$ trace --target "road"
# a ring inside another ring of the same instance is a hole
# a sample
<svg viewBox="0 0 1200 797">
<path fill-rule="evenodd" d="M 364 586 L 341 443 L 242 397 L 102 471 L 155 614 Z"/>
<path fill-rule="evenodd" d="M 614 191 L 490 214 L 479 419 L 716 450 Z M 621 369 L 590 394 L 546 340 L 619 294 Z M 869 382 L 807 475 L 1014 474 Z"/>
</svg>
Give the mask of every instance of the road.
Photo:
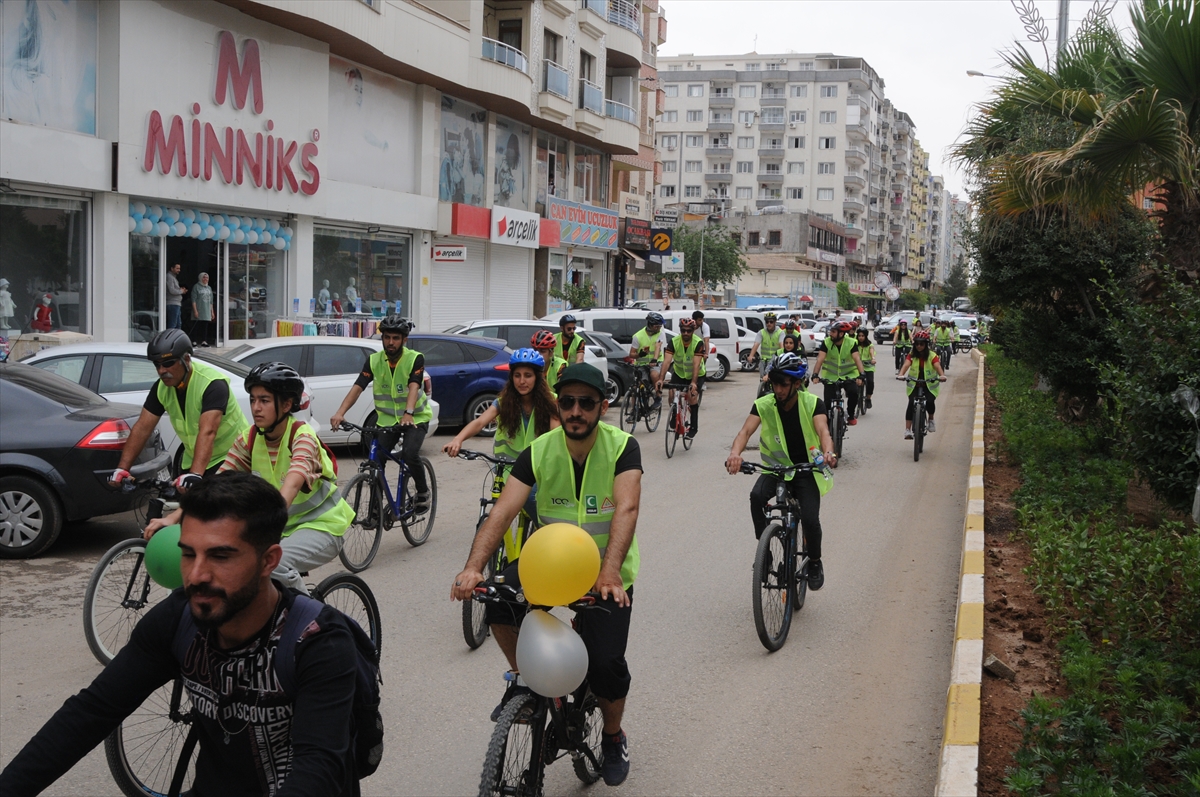
<svg viewBox="0 0 1200 797">
<path fill-rule="evenodd" d="M 622 788 L 590 787 L 591 794 L 696 794 L 927 795 L 933 791 L 949 672 L 977 366 L 966 356 L 957 358 L 939 399 L 938 427 L 917 464 L 903 435 L 904 390 L 884 362 L 872 412 L 848 434 L 843 461 L 822 507 L 826 586 L 810 595 L 782 651 L 769 655 L 756 639 L 750 603 L 754 540 L 746 501 L 753 479 L 724 473 L 723 462 L 754 397 L 753 375 L 736 373 L 707 393 L 694 448 L 666 460 L 662 433 L 638 432 L 645 472 L 638 531 L 642 557 L 628 654 L 633 680 L 624 727 L 630 737 L 631 775 Z M 458 795 L 475 793 L 491 725 L 487 717 L 502 692 L 503 659 L 493 643 L 469 652 L 460 635 L 460 607 L 447 596 L 472 539 L 484 467 L 436 454 L 439 494 L 435 528 L 427 545 L 413 550 L 395 529 L 364 576 L 376 593 L 384 616 L 384 705 L 387 752 L 378 774 L 364 782 L 364 795 Z M 106 548 L 135 531 L 128 515 L 70 527 L 47 556 L 28 562 L 0 562 L 0 762 L 5 763 L 67 697 L 89 682 L 99 669 L 84 642 L 79 607 L 90 570 Z M 114 794 L 101 746 L 47 792 L 66 795 Z M 561 761 L 547 771 L 547 794 L 583 794 L 569 764 Z M 444 431 L 425 443 L 429 455 L 450 439 Z M 314 574 L 315 579 L 338 568 L 337 561 Z"/>
</svg>

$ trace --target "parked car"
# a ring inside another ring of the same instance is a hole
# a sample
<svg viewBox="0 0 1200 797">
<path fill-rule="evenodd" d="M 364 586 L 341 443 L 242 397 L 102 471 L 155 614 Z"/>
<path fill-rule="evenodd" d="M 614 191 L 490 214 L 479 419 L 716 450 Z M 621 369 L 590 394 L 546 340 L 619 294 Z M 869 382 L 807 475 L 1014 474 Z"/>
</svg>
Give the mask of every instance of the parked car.
<svg viewBox="0 0 1200 797">
<path fill-rule="evenodd" d="M 487 319 L 454 326 L 444 331 L 448 334 L 459 334 L 480 337 L 498 338 L 504 340 L 510 351 L 529 347 L 534 333 L 540 330 L 546 330 L 557 333 L 559 329 L 556 323 L 524 319 Z M 604 344 L 591 340 L 584 330 L 577 323 L 577 333 L 583 337 L 585 349 L 584 361 L 598 368 L 607 376 L 608 368 L 608 360 Z"/>
<path fill-rule="evenodd" d="M 585 338 L 605 347 L 608 368 L 607 383 L 607 397 L 611 404 L 620 400 L 631 386 L 636 378 L 636 368 L 627 361 L 630 347 L 619 343 L 611 335 L 601 332 L 582 332 Z"/>
<path fill-rule="evenodd" d="M 877 344 L 886 342 L 890 342 L 895 328 L 898 324 L 900 320 L 905 320 L 911 329 L 917 316 L 916 311 L 901 311 L 890 315 L 882 319 L 878 325 L 874 328 L 874 339 Z"/>
<path fill-rule="evenodd" d="M 44 349 L 26 358 L 22 362 L 62 377 L 100 395 L 110 401 L 142 405 L 158 378 L 156 367 L 146 358 L 146 345 L 142 343 L 116 343 L 88 342 Z M 251 417 L 248 394 L 244 391 L 244 378 L 250 372 L 247 366 L 221 356 L 209 349 L 197 349 L 192 356 L 215 368 L 230 379 L 232 392 L 248 421 Z M 157 426 L 164 449 L 172 455 L 172 461 L 177 469 L 182 457 L 183 446 L 165 412 Z"/>
<path fill-rule="evenodd" d="M 329 418 L 334 414 L 359 375 L 368 357 L 382 349 L 382 342 L 371 338 L 307 337 L 281 337 L 258 339 L 244 343 L 226 353 L 228 358 L 248 369 L 265 362 L 283 362 L 295 368 L 304 379 L 311 396 L 310 414 L 317 422 L 318 436 L 329 445 L 345 444 L 356 438 L 356 434 L 327 428 Z M 373 408 L 369 393 L 361 398 L 346 416 L 348 421 L 360 426 L 374 424 L 374 419 L 367 423 Z M 432 417 L 428 434 L 435 432 L 439 422 L 440 404 L 431 397 Z"/>
<path fill-rule="evenodd" d="M 765 313 L 744 310 L 740 309 L 731 309 L 729 311 L 738 325 L 744 327 L 750 331 L 752 335 L 762 330 L 765 326 L 763 318 Z"/>
<path fill-rule="evenodd" d="M 491 404 L 507 382 L 510 352 L 503 340 L 483 337 L 467 338 L 461 335 L 413 332 L 408 339 L 408 345 L 424 354 L 426 371 L 432 381 L 432 395 L 438 398 L 443 423 L 454 426 L 465 425 L 483 413 Z M 484 429 L 484 434 L 494 434 L 495 423 Z"/>
<path fill-rule="evenodd" d="M 0 363 L 0 511 L 0 558 L 29 558 L 41 554 L 57 540 L 64 522 L 132 510 L 136 496 L 107 487 L 107 479 L 118 466 L 126 440 L 142 408 L 136 404 L 110 402 L 94 392 L 56 374 L 22 363 Z M 149 461 L 159 452 L 159 439 L 154 435 L 137 460 L 138 465 Z"/>
</svg>

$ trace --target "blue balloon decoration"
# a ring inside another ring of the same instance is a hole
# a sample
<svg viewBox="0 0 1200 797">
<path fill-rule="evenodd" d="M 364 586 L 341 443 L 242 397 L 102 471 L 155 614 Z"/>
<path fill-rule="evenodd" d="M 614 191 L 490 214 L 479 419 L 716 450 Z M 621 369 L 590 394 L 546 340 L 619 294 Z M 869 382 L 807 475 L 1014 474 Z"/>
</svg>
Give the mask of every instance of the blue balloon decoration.
<svg viewBox="0 0 1200 797">
<path fill-rule="evenodd" d="M 155 225 L 155 230 L 158 236 L 162 237 L 170 235 L 171 227 L 166 221 L 158 221 Z"/>
<path fill-rule="evenodd" d="M 187 225 L 180 221 L 176 221 L 173 226 L 174 234 L 177 236 L 185 236 L 188 231 Z"/>
<path fill-rule="evenodd" d="M 180 219 L 186 223 L 190 223 L 196 220 L 196 212 L 190 209 L 186 209 L 180 212 Z"/>
<path fill-rule="evenodd" d="M 147 235 L 151 233 L 156 225 L 147 218 L 143 218 L 138 225 L 137 231 L 141 234 Z"/>
<path fill-rule="evenodd" d="M 265 244 L 269 244 L 273 241 L 273 237 L 270 231 L 264 230 L 259 235 L 259 242 Z"/>
<path fill-rule="evenodd" d="M 140 216 L 145 216 L 147 210 L 147 206 L 142 201 L 137 201 L 132 204 L 133 209 L 135 213 Z"/>
</svg>

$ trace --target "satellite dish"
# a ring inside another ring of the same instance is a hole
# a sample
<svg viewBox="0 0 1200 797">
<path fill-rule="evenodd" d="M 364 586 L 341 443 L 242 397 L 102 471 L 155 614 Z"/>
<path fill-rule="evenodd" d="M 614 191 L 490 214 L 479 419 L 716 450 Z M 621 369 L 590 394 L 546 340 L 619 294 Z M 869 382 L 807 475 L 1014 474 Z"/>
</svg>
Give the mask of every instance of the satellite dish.
<svg viewBox="0 0 1200 797">
<path fill-rule="evenodd" d="M 892 284 L 890 278 L 886 272 L 881 271 L 876 273 L 874 280 L 874 284 L 882 291 L 886 291 Z"/>
</svg>

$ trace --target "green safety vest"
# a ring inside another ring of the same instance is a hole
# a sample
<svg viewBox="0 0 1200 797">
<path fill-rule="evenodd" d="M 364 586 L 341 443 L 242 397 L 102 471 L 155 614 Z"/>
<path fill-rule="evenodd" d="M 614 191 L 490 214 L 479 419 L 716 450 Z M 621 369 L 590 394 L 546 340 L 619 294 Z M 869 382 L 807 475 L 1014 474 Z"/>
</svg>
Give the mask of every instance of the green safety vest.
<svg viewBox="0 0 1200 797">
<path fill-rule="evenodd" d="M 832 339 L 826 338 L 825 343 L 827 348 L 826 357 L 822 367 L 821 378 L 836 381 L 857 378 L 859 374 L 858 367 L 854 361 L 851 349 L 856 343 L 855 339 L 845 336 L 841 345 L 835 348 L 829 348 Z M 831 370 L 830 374 L 826 375 L 825 370 Z"/>
<path fill-rule="evenodd" d="M 906 327 L 902 330 L 897 329 L 898 331 L 895 342 L 898 345 L 904 346 L 911 345 L 911 330 Z"/>
<path fill-rule="evenodd" d="M 566 361 L 560 357 L 556 356 L 552 356 L 545 368 L 544 372 L 546 379 L 548 385 L 552 391 L 556 392 L 556 387 L 562 368 L 567 365 Z"/>
<path fill-rule="evenodd" d="M 636 365 L 641 366 L 649 365 L 654 359 L 655 352 L 658 336 L 651 336 L 644 327 L 634 334 L 634 341 L 637 347 L 637 356 L 635 362 Z"/>
<path fill-rule="evenodd" d="M 934 333 L 935 344 L 944 345 L 950 342 L 951 338 L 949 330 L 939 327 Z"/>
<path fill-rule="evenodd" d="M 869 341 L 864 349 L 860 343 L 860 355 L 864 367 L 864 371 L 869 372 L 874 372 L 877 367 L 869 362 L 874 358 L 874 343 Z"/>
<path fill-rule="evenodd" d="M 498 423 L 494 437 L 493 453 L 497 456 L 504 456 L 515 460 L 520 452 L 524 451 L 536 437 L 535 427 L 532 416 L 527 419 L 523 419 L 520 430 L 514 435 L 510 437 L 505 430 L 503 426 Z M 498 407 L 501 400 L 496 399 Z"/>
<path fill-rule="evenodd" d="M 561 426 L 537 438 L 530 447 L 532 468 L 537 486 L 537 523 L 539 527 L 550 523 L 563 522 L 579 526 L 590 535 L 597 546 L 602 560 L 606 551 L 611 523 L 616 508 L 613 495 L 616 464 L 631 435 L 601 421 L 597 426 L 595 443 L 585 463 L 581 489 L 576 497 L 574 464 L 567 448 L 565 432 Z M 635 534 L 621 567 L 624 588 L 628 589 L 636 578 L 640 563 L 638 544 Z"/>
<path fill-rule="evenodd" d="M 772 393 L 756 399 L 755 404 L 761 421 L 760 442 L 760 455 L 764 466 L 787 467 L 796 464 L 788 452 L 778 405 Z M 821 443 L 813 422 L 813 417 L 817 401 L 816 395 L 808 392 L 798 392 L 795 410 L 799 416 L 806 446 L 802 462 L 812 462 L 809 452 L 813 447 L 820 448 Z M 813 471 L 821 495 L 827 493 L 832 484 L 832 477 L 827 477 L 822 471 Z M 785 478 L 790 481 L 797 475 L 793 471 Z"/>
<path fill-rule="evenodd" d="M 186 472 L 192 465 L 196 441 L 198 436 L 203 394 L 213 381 L 222 380 L 228 383 L 230 379 L 211 366 L 192 359 L 186 399 L 186 417 L 179 403 L 176 389 L 168 387 L 159 381 L 157 385 L 157 397 L 167 412 L 171 425 L 185 446 L 181 465 Z M 235 440 L 249 425 L 235 399 L 231 385 L 228 401 L 213 444 L 212 454 L 205 470 L 222 463 Z"/>
<path fill-rule="evenodd" d="M 409 385 L 408 380 L 418 353 L 414 350 L 405 348 L 394 371 L 391 367 L 385 351 L 379 351 L 371 355 L 369 360 L 373 378 L 373 397 L 378 418 L 377 425 L 384 427 L 390 427 L 398 424 L 406 408 Z M 418 387 L 418 398 L 414 408 L 413 422 L 417 424 L 430 421 L 432 417 L 432 411 L 427 397 L 422 389 Z"/>
<path fill-rule="evenodd" d="M 691 345 L 682 346 L 682 335 L 674 337 L 671 342 L 671 350 L 673 355 L 672 370 L 679 379 L 687 381 L 692 380 L 693 364 L 693 358 L 698 354 L 702 355 L 700 370 L 700 377 L 705 375 L 703 352 L 696 349 L 703 347 L 703 340 L 697 335 L 693 333 Z"/>
<path fill-rule="evenodd" d="M 782 344 L 783 330 L 777 325 L 774 333 L 769 333 L 765 326 L 761 331 L 762 340 L 760 347 L 761 358 L 765 360 L 777 355 L 782 349 Z"/>
<path fill-rule="evenodd" d="M 354 510 L 337 493 L 337 478 L 328 454 L 317 438 L 316 432 L 307 423 L 291 420 L 291 427 L 282 440 L 276 456 L 276 462 L 272 465 L 264 434 L 256 434 L 251 455 L 251 467 L 253 472 L 279 489 L 290 467 L 292 457 L 291 443 L 297 436 L 310 435 L 316 442 L 321 459 L 322 473 L 310 491 L 301 490 L 288 508 L 288 518 L 283 533 L 285 538 L 301 527 L 329 533 L 334 536 L 342 536 L 354 520 Z"/>
<path fill-rule="evenodd" d="M 573 363 L 576 355 L 583 343 L 582 337 L 576 333 L 565 352 L 563 348 L 563 334 L 561 333 L 555 333 L 556 347 L 554 354 L 556 358 L 561 358 L 569 363 Z"/>
<path fill-rule="evenodd" d="M 931 378 L 936 380 L 938 376 L 936 370 L 932 364 L 937 355 L 930 350 L 924 360 L 910 355 L 911 365 L 906 376 L 920 379 Z M 940 389 L 940 382 L 935 381 L 925 385 L 932 396 L 937 397 Z M 911 395 L 916 386 L 914 382 L 906 382 L 907 395 Z"/>
</svg>

